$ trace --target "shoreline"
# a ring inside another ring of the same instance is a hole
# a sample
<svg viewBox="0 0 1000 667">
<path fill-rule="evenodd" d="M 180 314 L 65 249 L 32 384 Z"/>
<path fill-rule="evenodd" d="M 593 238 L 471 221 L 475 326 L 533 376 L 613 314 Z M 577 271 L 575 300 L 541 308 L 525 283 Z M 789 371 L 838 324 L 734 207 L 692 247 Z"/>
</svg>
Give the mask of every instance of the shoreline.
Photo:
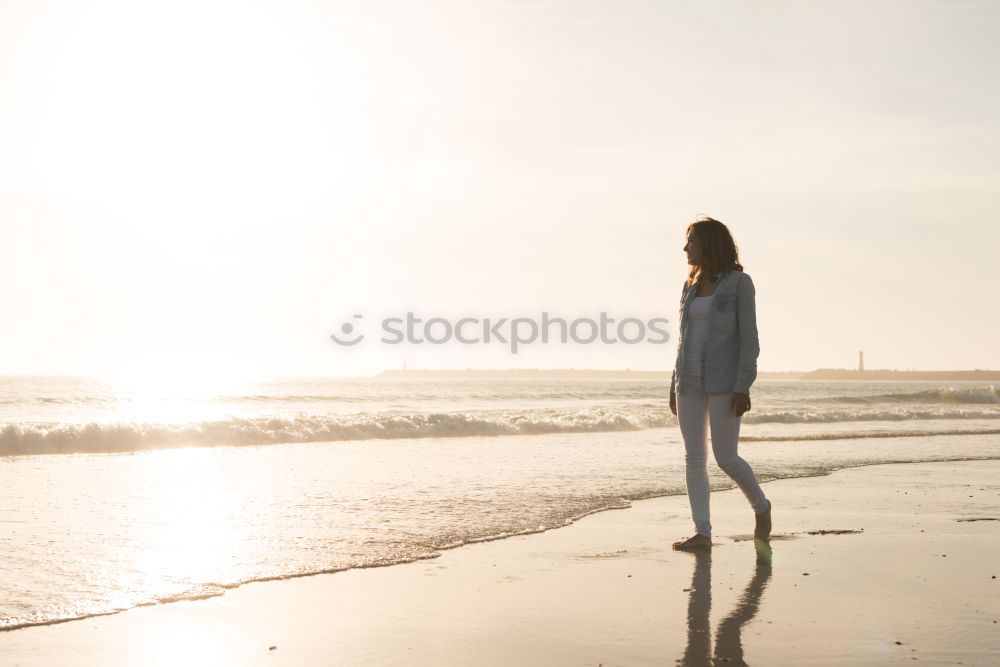
<svg viewBox="0 0 1000 667">
<path fill-rule="evenodd" d="M 595 514 L 632 509 L 636 503 L 686 495 L 683 491 L 623 499 L 629 505 L 600 507 L 570 518 L 562 525 L 482 537 L 436 548 L 436 553 L 407 560 L 334 568 L 309 572 L 268 576 L 231 584 L 216 584 L 221 590 L 216 593 L 204 593 L 148 602 L 117 610 L 96 613 L 75 617 L 28 623 L 7 627 L 0 627 L 0 635 L 38 627 L 43 627 L 123 614 L 133 610 L 210 599 L 226 595 L 230 592 L 252 585 L 337 574 L 358 570 L 367 570 L 409 565 L 417 562 L 437 559 L 449 552 L 464 547 L 514 538 L 540 534 L 567 528 Z M 837 467 L 809 474 L 767 479 L 760 481 L 762 485 L 788 480 L 796 480 L 826 477 L 841 471 L 874 466 L 903 465 L 914 465 L 928 463 L 957 463 L 987 461 L 1000 461 L 999 457 L 983 456 L 969 456 L 931 461 L 905 461 L 865 462 Z M 734 484 L 725 488 L 713 489 L 712 494 L 734 491 L 738 489 Z M 878 435 L 868 437 L 897 437 L 897 434 Z M 971 432 L 963 435 L 981 434 L 979 432 Z M 798 437 L 793 440 L 801 440 L 809 438 Z M 1000 433 L 992 430 L 985 433 Z M 922 436 L 927 433 L 917 433 Z"/>
<path fill-rule="evenodd" d="M 671 551 L 669 542 L 690 532 L 685 495 L 667 495 L 636 500 L 621 512 L 597 510 L 561 527 L 468 543 L 416 561 L 343 570 L 330 577 L 310 574 L 244 584 L 207 599 L 160 603 L 108 614 L 0 632 L 0 651 L 13 664 L 117 664 L 163 660 L 162 638 L 171 637 L 170 660 L 195 659 L 205 651 L 246 664 L 340 660 L 376 664 L 437 662 L 441 663 L 539 661 L 544 643 L 560 650 L 543 661 L 552 664 L 599 664 L 656 662 L 663 639 L 636 616 L 636 603 L 673 632 L 672 646 L 691 628 L 681 609 L 662 607 L 672 597 L 674 607 L 690 606 L 675 595 L 650 598 L 646 590 L 628 605 L 611 592 L 641 579 L 660 592 L 664 579 L 689 590 L 691 554 Z M 820 544 L 847 550 L 837 558 L 857 569 L 852 580 L 871 582 L 876 574 L 883 576 L 880 555 L 895 563 L 900 541 L 921 552 L 944 535 L 987 545 L 986 553 L 956 546 L 950 550 L 975 560 L 969 572 L 993 566 L 1000 554 L 1000 536 L 992 519 L 1000 517 L 1000 495 L 995 482 L 1000 462 L 988 459 L 957 461 L 861 464 L 814 476 L 768 480 L 764 489 L 775 501 L 774 569 L 794 554 L 804 571 L 833 568 L 829 553 L 801 552 Z M 755 555 L 744 534 L 731 535 L 733 520 L 748 513 L 743 496 L 734 489 L 713 492 L 713 522 L 717 527 L 711 567 L 731 574 L 742 567 L 733 558 L 752 561 Z M 892 480 L 950 508 L 950 522 L 935 514 L 936 533 L 914 533 L 898 525 L 901 514 L 924 522 L 906 491 L 872 480 Z M 615 607 L 627 623 L 613 627 L 632 636 L 627 645 L 594 643 L 588 637 L 608 634 L 600 620 Z M 1000 605 L 988 599 L 987 586 L 970 589 L 995 636 Z M 588 605 L 566 601 L 588 591 L 603 610 L 578 616 L 577 622 L 591 628 L 587 638 L 563 617 L 580 614 Z M 752 648 L 766 664 L 784 664 L 781 649 L 762 640 Z M 788 600 L 762 606 L 775 612 L 769 623 L 793 621 L 798 614 Z M 390 628 L 410 643 L 404 648 L 396 639 L 372 648 L 358 638 L 384 634 Z M 530 617 L 538 641 L 512 647 L 508 641 L 527 632 L 518 615 Z M 912 574 L 925 581 L 942 576 L 936 560 L 934 565 L 911 563 Z M 985 505 L 959 497 L 971 474 L 975 480 Z M 922 656 L 958 650 L 941 636 L 938 647 L 925 647 Z M 824 604 L 844 600 L 841 585 L 821 592 Z M 869 510 L 874 499 L 887 503 L 895 522 Z M 978 635 L 972 645 L 1000 651 L 1000 642 Z M 481 608 L 483 587 L 492 592 L 488 613 Z M 502 597 L 518 581 L 519 598 Z M 948 619 L 928 615 L 918 620 L 939 624 Z M 342 630 L 334 637 L 319 618 Z M 484 632 L 491 638 L 487 652 L 479 642 Z M 848 654 L 875 656 L 850 645 Z M 844 619 L 823 618 L 826 625 L 844 624 Z M 855 493 L 855 500 L 843 496 L 845 485 Z M 503 632 L 488 632 L 492 618 Z M 431 606 L 430 599 L 444 597 L 444 605 Z M 921 604 L 936 608 L 939 601 L 927 599 Z M 538 618 L 538 609 L 559 612 Z M 262 637 L 274 636 L 261 652 Z M 817 497 L 836 508 L 824 510 Z M 975 654 L 963 663 L 976 665 Z"/>
</svg>

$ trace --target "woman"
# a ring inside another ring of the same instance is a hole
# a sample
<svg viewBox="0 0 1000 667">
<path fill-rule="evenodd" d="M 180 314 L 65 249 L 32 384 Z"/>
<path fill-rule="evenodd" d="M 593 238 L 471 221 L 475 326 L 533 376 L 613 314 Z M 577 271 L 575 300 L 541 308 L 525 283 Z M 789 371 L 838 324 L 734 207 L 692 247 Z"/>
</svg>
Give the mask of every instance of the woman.
<svg viewBox="0 0 1000 667">
<path fill-rule="evenodd" d="M 741 418 L 751 407 L 749 392 L 755 378 L 759 345 L 756 324 L 754 284 L 739 262 L 737 248 L 727 227 L 717 220 L 705 217 L 688 226 L 685 250 L 688 259 L 689 275 L 681 294 L 680 336 L 670 391 L 670 410 L 676 415 L 685 442 L 687 490 L 696 532 L 695 536 L 673 544 L 674 549 L 692 550 L 712 547 L 711 533 L 706 433 L 706 422 L 710 423 L 712 447 L 716 462 L 739 486 L 756 514 L 755 538 L 768 540 L 771 529 L 771 506 L 748 463 L 736 454 Z"/>
</svg>

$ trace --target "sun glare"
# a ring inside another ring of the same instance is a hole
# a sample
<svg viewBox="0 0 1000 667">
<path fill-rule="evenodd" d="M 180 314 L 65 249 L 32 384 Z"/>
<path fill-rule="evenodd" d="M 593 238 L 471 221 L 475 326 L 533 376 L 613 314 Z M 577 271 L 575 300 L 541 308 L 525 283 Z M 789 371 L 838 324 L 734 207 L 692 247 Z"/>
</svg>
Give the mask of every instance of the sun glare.
<svg viewBox="0 0 1000 667">
<path fill-rule="evenodd" d="M 105 378 L 110 383 L 116 386 L 121 402 L 120 418 L 126 417 L 139 421 L 165 424 L 194 422 L 209 419 L 221 419 L 227 416 L 224 405 L 218 399 L 241 395 L 247 386 L 258 379 L 234 369 L 197 367 L 189 363 L 169 364 L 160 363 L 137 367 Z"/>
</svg>

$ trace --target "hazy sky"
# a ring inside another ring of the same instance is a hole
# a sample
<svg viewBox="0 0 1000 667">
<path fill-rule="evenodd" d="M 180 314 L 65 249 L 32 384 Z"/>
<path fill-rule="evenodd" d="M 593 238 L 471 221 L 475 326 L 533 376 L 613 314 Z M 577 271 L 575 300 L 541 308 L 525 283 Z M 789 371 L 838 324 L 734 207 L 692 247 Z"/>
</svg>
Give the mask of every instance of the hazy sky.
<svg viewBox="0 0 1000 667">
<path fill-rule="evenodd" d="M 868 368 L 1000 368 L 996 270 L 1000 256 L 1000 167 L 999 4 L 986 2 L 422 2 L 15 1 L 0 0 L 0 303 L 8 323 L 0 329 L 0 373 L 353 375 L 400 367 L 564 367 L 670 369 L 677 345 L 530 344 L 513 356 L 504 345 L 386 345 L 375 341 L 378 319 L 411 310 L 425 317 L 598 317 L 669 317 L 673 334 L 684 275 L 683 228 L 699 213 L 728 223 L 757 288 L 762 370 L 850 367 L 864 348 Z M 359 312 L 370 337 L 355 347 L 339 347 L 327 338 Z"/>
</svg>

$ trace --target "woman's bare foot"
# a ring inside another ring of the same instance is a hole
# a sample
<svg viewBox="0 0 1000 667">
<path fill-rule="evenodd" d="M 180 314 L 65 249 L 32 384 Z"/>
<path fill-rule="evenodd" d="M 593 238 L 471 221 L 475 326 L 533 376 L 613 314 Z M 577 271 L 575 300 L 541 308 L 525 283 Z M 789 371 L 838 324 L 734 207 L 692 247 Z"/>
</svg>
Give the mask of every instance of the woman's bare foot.
<svg viewBox="0 0 1000 667">
<path fill-rule="evenodd" d="M 673 549 L 678 550 L 694 550 L 709 549 L 712 545 L 711 538 L 708 537 L 701 534 L 697 534 L 692 537 L 680 542 L 673 543 Z"/>
</svg>

